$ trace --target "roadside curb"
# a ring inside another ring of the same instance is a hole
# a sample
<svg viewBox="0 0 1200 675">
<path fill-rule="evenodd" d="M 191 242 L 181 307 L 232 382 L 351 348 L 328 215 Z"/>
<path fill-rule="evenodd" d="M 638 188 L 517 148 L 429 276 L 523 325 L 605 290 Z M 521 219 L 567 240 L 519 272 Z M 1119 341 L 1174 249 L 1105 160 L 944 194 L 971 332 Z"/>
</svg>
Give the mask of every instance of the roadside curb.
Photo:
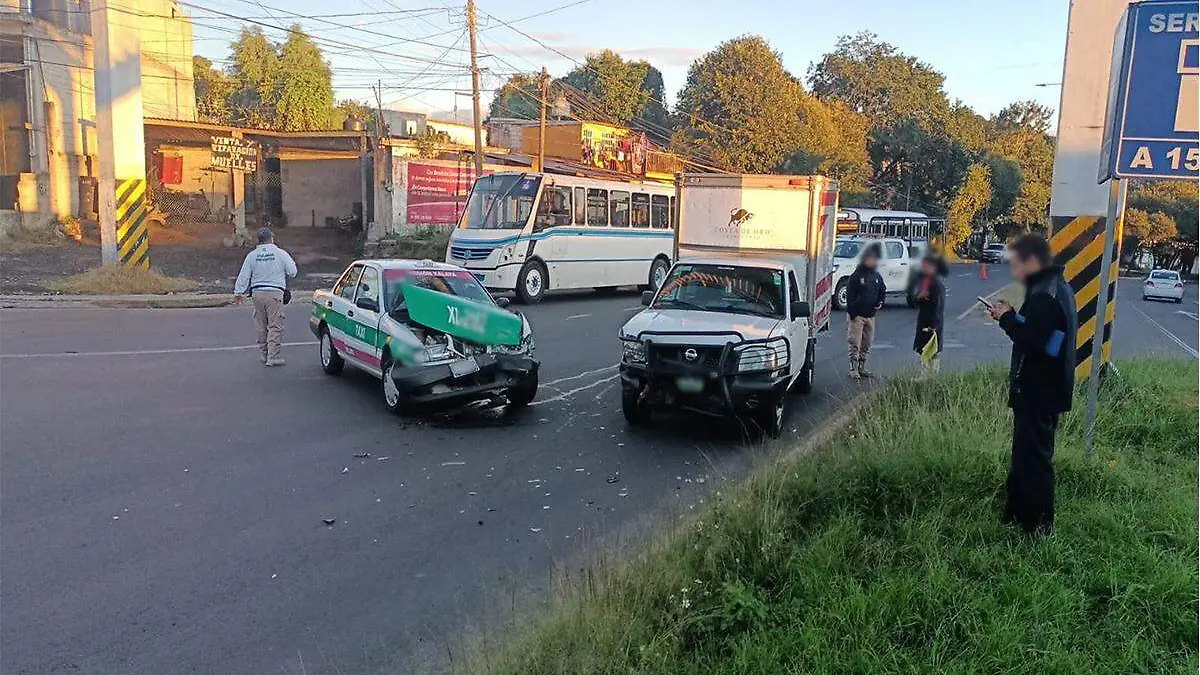
<svg viewBox="0 0 1200 675">
<path fill-rule="evenodd" d="M 90 307 L 116 309 L 186 309 L 227 307 L 233 304 L 233 295 L 221 293 L 195 293 L 189 294 L 146 295 L 72 295 L 58 294 L 26 295 L 18 294 L 0 295 L 0 308 L 11 309 L 56 309 Z M 312 291 L 299 291 L 293 293 L 292 303 L 311 301 Z"/>
</svg>

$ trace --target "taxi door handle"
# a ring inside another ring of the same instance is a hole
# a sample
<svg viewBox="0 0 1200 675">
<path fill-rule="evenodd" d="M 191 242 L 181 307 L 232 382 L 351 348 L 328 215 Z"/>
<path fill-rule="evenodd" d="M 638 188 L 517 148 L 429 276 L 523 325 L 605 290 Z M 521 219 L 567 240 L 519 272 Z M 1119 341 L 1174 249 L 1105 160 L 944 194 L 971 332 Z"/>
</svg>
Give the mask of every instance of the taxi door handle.
<svg viewBox="0 0 1200 675">
<path fill-rule="evenodd" d="M 332 306 L 332 301 L 330 300 L 325 303 L 326 307 L 331 308 Z"/>
<path fill-rule="evenodd" d="M 353 317 L 354 315 L 354 314 L 353 310 L 349 310 L 348 309 L 347 314 L 349 317 Z"/>
</svg>

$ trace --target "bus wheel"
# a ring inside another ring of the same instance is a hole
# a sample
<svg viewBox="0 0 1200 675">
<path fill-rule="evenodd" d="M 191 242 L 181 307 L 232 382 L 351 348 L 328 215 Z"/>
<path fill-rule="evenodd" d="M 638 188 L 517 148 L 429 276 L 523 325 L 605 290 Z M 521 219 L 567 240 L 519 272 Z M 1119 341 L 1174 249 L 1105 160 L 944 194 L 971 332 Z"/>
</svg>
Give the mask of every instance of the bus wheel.
<svg viewBox="0 0 1200 675">
<path fill-rule="evenodd" d="M 517 280 L 516 293 L 519 300 L 524 304 L 536 304 L 542 300 L 546 290 L 547 275 L 545 268 L 540 262 L 530 261 L 523 266 Z"/>
<path fill-rule="evenodd" d="M 649 285 L 648 290 L 657 291 L 665 279 L 670 269 L 670 265 L 668 261 L 660 257 L 655 259 L 651 266 L 649 274 Z"/>
</svg>

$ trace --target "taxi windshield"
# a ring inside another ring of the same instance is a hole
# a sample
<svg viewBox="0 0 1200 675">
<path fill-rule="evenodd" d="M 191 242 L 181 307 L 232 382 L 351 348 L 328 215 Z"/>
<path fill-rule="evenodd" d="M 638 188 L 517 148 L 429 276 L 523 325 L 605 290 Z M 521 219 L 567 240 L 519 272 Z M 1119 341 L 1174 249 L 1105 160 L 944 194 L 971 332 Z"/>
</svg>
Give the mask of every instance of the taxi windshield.
<svg viewBox="0 0 1200 675">
<path fill-rule="evenodd" d="M 780 270 L 754 267 L 702 264 L 678 264 L 671 270 L 652 306 L 657 309 L 684 309 L 745 314 L 775 318 L 782 318 L 784 314 L 783 274 Z"/>
<path fill-rule="evenodd" d="M 405 283 L 411 283 L 423 288 L 483 303 L 493 304 L 492 298 L 471 273 L 465 270 L 401 269 L 391 269 L 384 272 L 386 301 L 389 307 L 394 310 L 403 307 L 404 298 L 401 288 Z"/>
<path fill-rule="evenodd" d="M 464 229 L 523 229 L 533 209 L 534 202 L 540 183 L 540 177 L 523 174 L 499 174 L 484 176 L 478 179 L 473 186 L 464 215 Z"/>
</svg>

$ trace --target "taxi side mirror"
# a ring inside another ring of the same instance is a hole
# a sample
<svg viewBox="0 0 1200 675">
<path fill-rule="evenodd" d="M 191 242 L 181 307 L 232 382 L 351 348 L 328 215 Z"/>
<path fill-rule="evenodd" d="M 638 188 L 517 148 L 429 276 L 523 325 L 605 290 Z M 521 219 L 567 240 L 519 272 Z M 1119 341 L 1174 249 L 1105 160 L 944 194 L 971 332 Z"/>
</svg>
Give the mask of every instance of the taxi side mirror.
<svg viewBox="0 0 1200 675">
<path fill-rule="evenodd" d="M 652 291 L 643 291 L 641 297 L 641 304 L 648 307 L 653 300 L 655 293 Z"/>
<path fill-rule="evenodd" d="M 375 312 L 379 312 L 379 306 L 376 300 L 371 298 L 367 298 L 358 298 L 355 303 L 358 308 L 369 311 Z"/>
<path fill-rule="evenodd" d="M 511 303 L 510 299 L 507 297 L 497 297 L 493 298 L 496 305 L 500 308 L 504 309 L 509 307 Z"/>
<path fill-rule="evenodd" d="M 806 318 L 811 316 L 811 311 L 809 303 L 805 301 L 798 301 L 791 303 L 791 313 L 793 319 L 800 318 Z"/>
</svg>

